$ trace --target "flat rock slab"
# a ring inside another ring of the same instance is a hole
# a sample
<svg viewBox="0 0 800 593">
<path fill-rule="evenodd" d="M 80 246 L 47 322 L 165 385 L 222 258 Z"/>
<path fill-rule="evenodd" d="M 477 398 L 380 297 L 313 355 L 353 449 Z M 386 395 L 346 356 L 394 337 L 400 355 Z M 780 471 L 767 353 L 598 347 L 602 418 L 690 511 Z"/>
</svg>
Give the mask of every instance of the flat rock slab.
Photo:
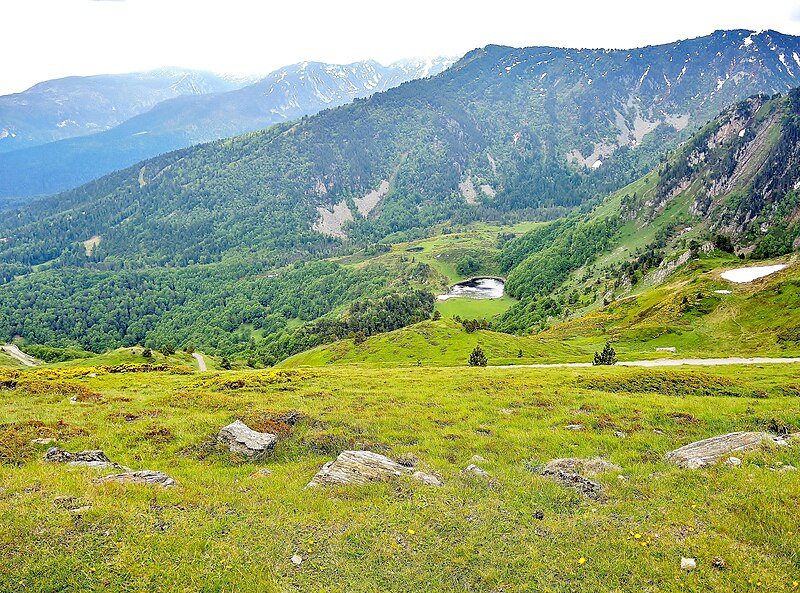
<svg viewBox="0 0 800 593">
<path fill-rule="evenodd" d="M 411 472 L 411 468 L 402 465 L 382 455 L 368 451 L 343 451 L 335 461 L 326 463 L 307 486 L 312 487 L 327 485 L 360 484 L 389 481 Z"/>
<path fill-rule="evenodd" d="M 249 458 L 255 458 L 263 456 L 274 447 L 278 440 L 277 436 L 270 433 L 263 433 L 252 430 L 240 420 L 236 421 L 222 428 L 219 432 L 217 438 L 218 442 L 228 445 L 231 452 L 242 454 Z"/>
<path fill-rule="evenodd" d="M 585 476 L 590 477 L 596 476 L 605 471 L 621 471 L 620 467 L 602 458 L 592 458 L 588 459 L 580 458 L 560 458 L 553 460 L 546 464 L 544 470 L 553 473 L 560 471 L 568 473 L 574 473 Z"/>
<path fill-rule="evenodd" d="M 122 469 L 129 470 L 130 468 L 125 467 L 111 461 L 102 450 L 87 450 L 73 453 L 56 447 L 52 447 L 44 454 L 44 461 L 56 463 L 66 463 L 73 466 L 80 466 L 107 469 Z"/>
<path fill-rule="evenodd" d="M 780 445 L 787 445 L 787 438 L 763 432 L 734 432 L 727 434 L 713 437 L 689 444 L 666 454 L 665 459 L 674 463 L 682 468 L 695 469 L 716 463 L 722 458 L 738 451 L 747 451 L 756 449 L 764 443 Z"/>
<path fill-rule="evenodd" d="M 176 486 L 176 481 L 163 472 L 149 470 L 141 470 L 109 475 L 99 479 L 100 482 L 115 482 L 127 484 L 158 485 L 158 486 L 167 487 Z"/>
<path fill-rule="evenodd" d="M 485 477 L 489 477 L 489 473 L 484 470 L 475 464 L 470 464 L 460 472 L 461 474 L 474 475 L 485 478 Z"/>
</svg>

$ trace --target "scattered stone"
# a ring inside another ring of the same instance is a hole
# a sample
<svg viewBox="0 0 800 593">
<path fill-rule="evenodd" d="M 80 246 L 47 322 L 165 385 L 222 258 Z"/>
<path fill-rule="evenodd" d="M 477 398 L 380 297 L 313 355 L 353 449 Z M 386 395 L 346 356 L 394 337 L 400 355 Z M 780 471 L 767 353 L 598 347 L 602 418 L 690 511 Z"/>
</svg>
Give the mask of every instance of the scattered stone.
<svg viewBox="0 0 800 593">
<path fill-rule="evenodd" d="M 564 486 L 572 489 L 592 500 L 600 500 L 602 497 L 602 490 L 601 485 L 582 476 L 577 473 L 560 470 L 548 470 L 546 466 L 542 473 L 543 476 L 547 477 Z"/>
<path fill-rule="evenodd" d="M 111 468 L 129 470 L 131 469 L 110 461 L 102 450 L 87 450 L 74 453 L 56 447 L 52 447 L 44 454 L 44 461 L 56 463 L 66 463 L 72 466 L 80 466 L 107 469 Z"/>
<path fill-rule="evenodd" d="M 414 453 L 408 452 L 400 455 L 396 457 L 396 461 L 400 464 L 406 467 L 411 468 L 415 466 L 419 462 L 417 457 Z"/>
<path fill-rule="evenodd" d="M 499 413 L 505 415 L 512 415 L 514 412 L 514 410 L 506 408 L 501 408 L 500 410 L 499 408 Z"/>
<path fill-rule="evenodd" d="M 724 559 L 720 556 L 716 556 L 712 559 L 711 566 L 714 568 L 718 570 L 724 570 L 726 567 L 726 563 Z"/>
<path fill-rule="evenodd" d="M 763 443 L 771 443 L 786 446 L 787 442 L 785 437 L 773 435 L 763 432 L 735 432 L 713 437 L 689 444 L 666 454 L 665 459 L 673 462 L 681 468 L 695 469 L 716 463 L 724 456 L 739 451 L 746 451 L 756 449 Z"/>
<path fill-rule="evenodd" d="M 479 455 L 474 455 L 470 458 L 469 462 L 474 464 L 481 463 L 487 463 L 486 459 Z"/>
<path fill-rule="evenodd" d="M 326 463 L 306 487 L 313 487 L 327 485 L 356 484 L 366 484 L 372 482 L 379 482 L 392 480 L 411 472 L 410 468 L 404 466 L 382 455 L 369 451 L 344 451 L 333 461 Z"/>
<path fill-rule="evenodd" d="M 730 456 L 725 462 L 725 465 L 736 467 L 740 466 L 742 464 L 742 460 L 739 458 L 734 456 Z"/>
<path fill-rule="evenodd" d="M 142 470 L 140 471 L 133 471 L 117 474 L 109 475 L 99 479 L 100 482 L 115 482 L 127 484 L 134 484 L 157 485 L 164 487 L 176 486 L 176 481 L 163 472 L 149 470 Z"/>
<path fill-rule="evenodd" d="M 50 437 L 46 438 L 36 438 L 31 440 L 30 443 L 36 445 L 48 445 L 53 443 L 57 441 L 55 440 L 57 439 Z"/>
<path fill-rule="evenodd" d="M 544 519 L 544 512 L 541 510 L 538 510 L 534 511 L 533 516 L 536 520 L 540 520 L 540 521 Z"/>
<path fill-rule="evenodd" d="M 625 433 L 621 431 L 615 431 L 614 434 L 617 438 L 623 439 L 627 437 L 626 433 Z"/>
<path fill-rule="evenodd" d="M 460 474 L 471 474 L 482 477 L 489 477 L 489 473 L 484 470 L 478 466 L 474 464 L 469 464 L 465 469 L 461 470 Z"/>
<path fill-rule="evenodd" d="M 69 398 L 70 405 L 71 404 L 76 404 L 78 400 L 77 401 L 77 396 L 73 396 Z"/>
<path fill-rule="evenodd" d="M 590 477 L 594 477 L 605 471 L 621 471 L 620 467 L 602 458 L 592 458 L 588 459 L 578 458 L 561 458 L 553 460 L 546 464 L 543 472 L 555 473 L 559 471 L 569 473 L 575 473 Z"/>
<path fill-rule="evenodd" d="M 302 564 L 303 558 L 299 555 L 296 554 L 291 557 L 291 561 L 295 566 L 299 566 Z"/>
<path fill-rule="evenodd" d="M 659 429 L 653 429 L 653 432 L 656 434 L 660 435 L 664 435 L 667 434 L 663 431 Z"/>
<path fill-rule="evenodd" d="M 570 424 L 565 426 L 566 431 L 567 430 L 576 431 L 582 431 L 583 429 L 583 425 L 579 424 Z"/>
<path fill-rule="evenodd" d="M 618 478 L 619 481 L 627 481 L 628 479 L 627 477 L 623 475 L 619 475 Z"/>
<path fill-rule="evenodd" d="M 692 571 L 696 569 L 696 560 L 693 558 L 681 558 L 681 569 L 688 572 Z"/>
<path fill-rule="evenodd" d="M 268 477 L 272 475 L 274 473 L 268 468 L 262 468 L 257 471 L 251 474 L 250 477 L 253 478 L 259 478 Z"/>
<path fill-rule="evenodd" d="M 434 486 L 438 487 L 443 486 L 443 482 L 436 476 L 432 474 L 428 474 L 420 471 L 417 471 L 412 474 L 411 478 L 419 481 L 428 486 Z"/>
<path fill-rule="evenodd" d="M 90 505 L 85 505 L 77 508 L 69 509 L 69 512 L 74 514 L 78 514 L 91 510 L 92 506 Z"/>
<path fill-rule="evenodd" d="M 256 458 L 264 456 L 270 450 L 274 447 L 278 440 L 277 436 L 270 433 L 261 433 L 253 430 L 248 427 L 240 420 L 236 421 L 222 428 L 219 432 L 216 440 L 221 443 L 227 444 L 231 452 L 242 454 L 249 458 Z"/>
<path fill-rule="evenodd" d="M 783 466 L 777 471 L 781 473 L 789 471 L 797 471 L 797 468 L 794 466 L 788 464 Z"/>
</svg>

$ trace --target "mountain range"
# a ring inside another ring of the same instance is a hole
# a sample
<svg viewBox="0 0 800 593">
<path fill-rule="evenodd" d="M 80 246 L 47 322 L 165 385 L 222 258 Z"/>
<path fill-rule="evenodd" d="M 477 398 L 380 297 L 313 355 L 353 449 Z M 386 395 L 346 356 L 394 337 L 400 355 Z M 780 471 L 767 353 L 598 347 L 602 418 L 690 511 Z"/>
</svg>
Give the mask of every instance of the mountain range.
<svg viewBox="0 0 800 593">
<path fill-rule="evenodd" d="M 343 65 L 306 62 L 284 67 L 251 84 L 235 87 L 231 82 L 200 73 L 183 73 L 185 78 L 175 81 L 179 73 L 161 72 L 136 75 L 64 80 L 41 84 L 19 95 L 0 97 L 0 128 L 5 129 L 6 153 L 0 153 L 0 199 L 49 194 L 68 189 L 139 161 L 168 151 L 268 127 L 273 124 L 295 119 L 391 88 L 409 80 L 437 74 L 453 62 L 449 57 L 430 60 L 403 60 L 385 67 L 372 60 Z M 155 82 L 170 83 L 166 88 L 159 88 Z M 129 102 L 121 104 L 121 95 Z M 43 143 L 45 138 L 58 141 Z"/>
<path fill-rule="evenodd" d="M 494 328 L 510 332 L 537 331 L 565 315 L 591 309 L 644 282 L 658 283 L 675 267 L 715 241 L 744 257 L 771 257 L 792 251 L 796 242 L 797 98 L 793 88 L 800 64 L 800 39 L 773 32 L 719 31 L 707 37 L 629 51 L 488 47 L 471 52 L 436 77 L 413 81 L 341 107 L 259 131 L 165 154 L 18 210 L 0 223 L 1 325 L 8 336 L 95 349 L 137 343 L 189 342 L 225 353 L 247 353 L 267 363 L 363 327 L 370 332 L 398 327 L 430 314 L 431 302 L 414 290 L 429 294 L 443 283 L 438 261 L 382 256 L 398 244 L 480 222 L 508 225 L 524 220 L 545 222 L 527 233 L 499 233 L 496 246 L 456 250 L 446 257 L 471 256 L 479 271 L 502 274 L 518 303 L 493 322 Z"/>
</svg>

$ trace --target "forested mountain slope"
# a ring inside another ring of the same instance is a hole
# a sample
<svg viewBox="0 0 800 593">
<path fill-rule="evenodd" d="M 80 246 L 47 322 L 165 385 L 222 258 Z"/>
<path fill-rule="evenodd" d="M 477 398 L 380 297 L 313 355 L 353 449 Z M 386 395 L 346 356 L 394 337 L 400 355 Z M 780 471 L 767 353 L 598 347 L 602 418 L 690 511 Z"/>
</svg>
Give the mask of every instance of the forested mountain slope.
<svg viewBox="0 0 800 593">
<path fill-rule="evenodd" d="M 106 131 L 64 140 L 0 155 L 0 198 L 50 194 L 72 188 L 113 171 L 162 153 L 200 143 L 257 130 L 278 123 L 308 115 L 386 90 L 409 80 L 438 74 L 455 60 L 446 58 L 430 60 L 404 60 L 384 67 L 373 60 L 343 65 L 304 62 L 279 69 L 255 83 L 231 91 L 178 97 L 160 102 L 151 109 Z"/>
<path fill-rule="evenodd" d="M 104 238 L 90 261 L 122 258 L 127 262 L 179 265 L 216 260 L 229 250 L 312 253 L 325 238 L 318 232 L 360 240 L 377 238 L 396 231 L 425 227 L 442 220 L 555 216 L 635 178 L 654 162 L 654 156 L 678 137 L 677 129 L 692 121 L 702 123 L 724 105 L 757 92 L 786 90 L 795 82 L 795 71 L 786 57 L 800 52 L 799 39 L 770 32 L 729 31 L 694 40 L 630 51 L 490 47 L 472 52 L 446 72 L 432 79 L 417 81 L 303 121 L 159 157 L 21 211 L 2 227 L 2 260 L 41 263 L 60 256 L 78 262 L 84 249 L 78 243 L 98 234 Z M 601 167 L 585 168 L 579 163 L 597 164 L 596 157 L 608 155 Z M 636 132 L 653 129 L 649 137 Z"/>
</svg>

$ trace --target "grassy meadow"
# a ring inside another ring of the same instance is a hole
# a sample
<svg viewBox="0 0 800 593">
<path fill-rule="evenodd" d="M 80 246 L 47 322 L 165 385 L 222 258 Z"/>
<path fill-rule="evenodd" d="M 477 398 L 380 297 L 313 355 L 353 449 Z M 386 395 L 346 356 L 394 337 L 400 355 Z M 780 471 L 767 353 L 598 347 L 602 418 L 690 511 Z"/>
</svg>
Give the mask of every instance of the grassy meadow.
<svg viewBox="0 0 800 593">
<path fill-rule="evenodd" d="M 202 591 L 206 592 L 323 591 L 795 591 L 800 577 L 800 471 L 779 471 L 788 464 L 800 468 L 800 444 L 742 454 L 743 466 L 682 470 L 662 460 L 667 451 L 695 440 L 735 430 L 796 430 L 800 423 L 800 365 L 669 370 L 612 368 L 548 369 L 326 367 L 318 369 L 196 373 L 181 365 L 172 372 L 113 373 L 63 365 L 31 371 L 0 370 L 0 591 Z M 403 479 L 390 483 L 304 491 L 313 474 L 342 450 L 362 448 L 417 462 L 417 468 L 440 475 L 445 485 L 438 489 Z M 114 461 L 132 468 L 162 470 L 178 481 L 174 488 L 95 483 L 95 478 L 113 472 L 43 463 L 46 447 L 29 441 L 48 436 L 70 451 L 100 448 Z M 542 465 L 555 457 L 604 457 L 622 468 L 599 476 L 605 497 L 596 503 L 539 475 Z M 236 418 L 282 435 L 276 450 L 262 463 L 253 463 L 215 447 L 211 439 L 220 428 Z M 489 479 L 459 473 L 475 454 L 484 457 Z M 304 418 L 293 426 L 277 420 L 287 409 L 300 411 Z M 680 557 L 697 558 L 697 571 L 681 572 Z M 250 477 L 263 466 L 274 472 L 268 477 Z M 711 566 L 717 555 L 725 561 L 722 569 Z M 583 431 L 566 430 L 567 424 L 581 424 Z"/>
</svg>

